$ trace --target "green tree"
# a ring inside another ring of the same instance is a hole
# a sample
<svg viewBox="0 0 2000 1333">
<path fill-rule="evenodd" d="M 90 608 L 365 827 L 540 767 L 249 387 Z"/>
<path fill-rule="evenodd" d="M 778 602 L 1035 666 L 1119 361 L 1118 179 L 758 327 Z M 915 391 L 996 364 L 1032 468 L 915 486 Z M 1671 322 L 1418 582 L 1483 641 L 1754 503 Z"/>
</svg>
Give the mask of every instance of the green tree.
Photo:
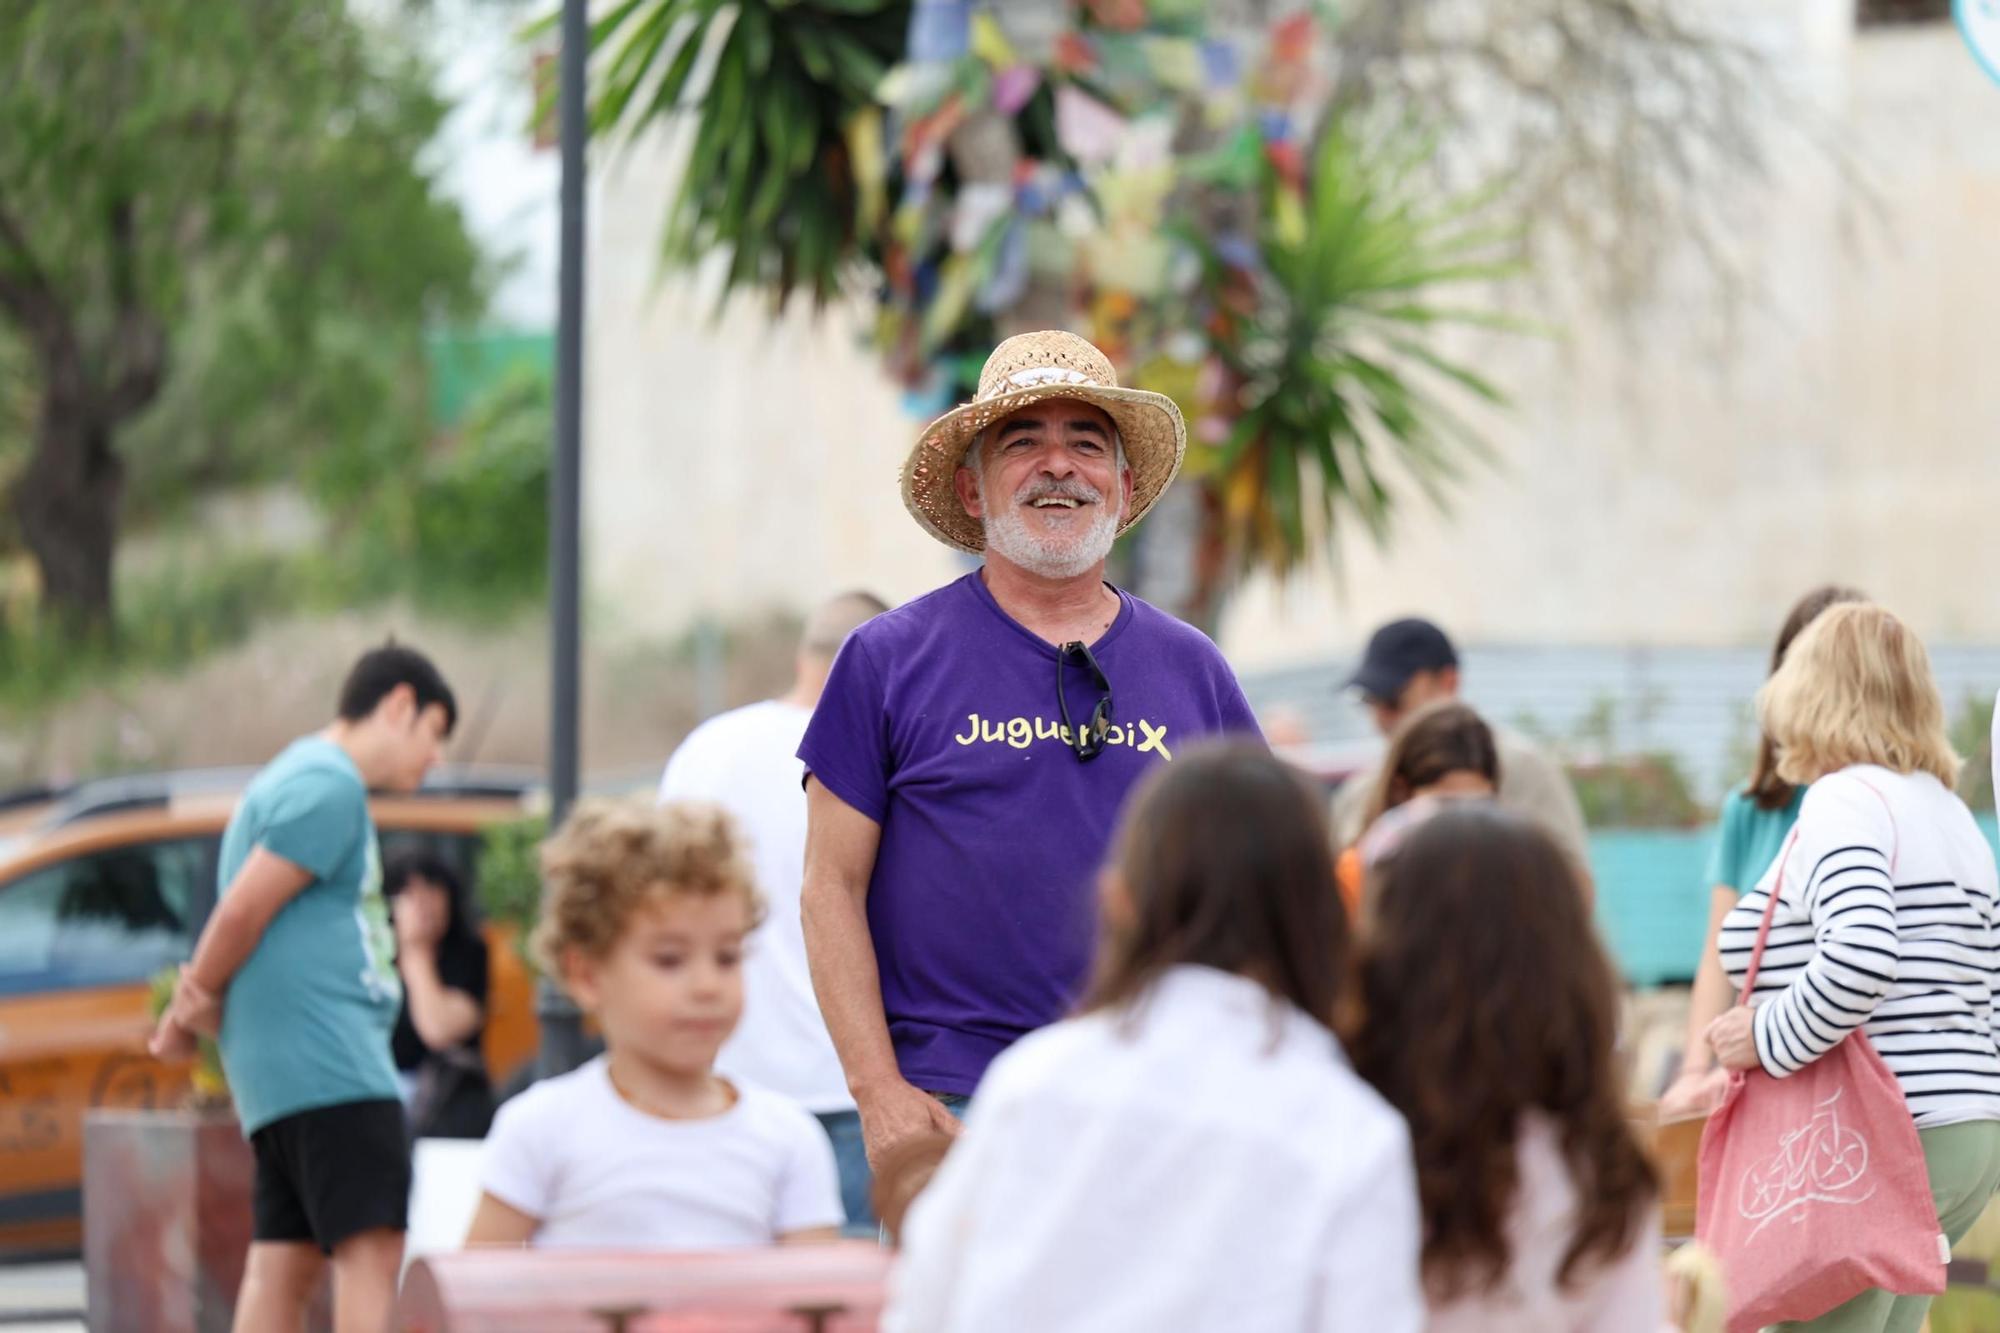
<svg viewBox="0 0 2000 1333">
<path fill-rule="evenodd" d="M 422 320 L 476 308 L 479 260 L 455 207 L 441 196 L 420 160 L 445 112 L 419 59 L 335 0 L 130 0 L 116 5 L 19 0 L 0 8 L 0 315 L 26 352 L 32 440 L 11 490 L 12 512 L 41 573 L 43 606 L 71 629 L 105 630 L 111 622 L 114 557 L 132 452 L 178 446 L 199 461 L 207 455 L 180 431 L 148 434 L 139 423 L 164 397 L 195 434 L 246 407 L 255 415 L 307 382 L 325 388 L 322 359 L 349 368 L 335 406 L 363 423 L 382 406 L 383 380 L 357 368 L 415 364 Z M 345 350 L 331 333 L 349 330 Z"/>
</svg>

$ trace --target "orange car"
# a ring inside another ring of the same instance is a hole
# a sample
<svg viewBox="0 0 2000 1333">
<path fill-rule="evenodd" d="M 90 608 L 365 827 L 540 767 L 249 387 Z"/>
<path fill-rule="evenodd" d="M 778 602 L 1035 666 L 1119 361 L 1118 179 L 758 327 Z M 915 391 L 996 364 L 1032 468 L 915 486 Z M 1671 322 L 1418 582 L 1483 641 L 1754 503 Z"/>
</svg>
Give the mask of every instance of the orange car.
<svg viewBox="0 0 2000 1333">
<path fill-rule="evenodd" d="M 214 900 L 219 841 L 247 772 L 116 779 L 0 808 L 0 1258 L 77 1250 L 80 1244 L 81 1148 L 84 1111 L 92 1106 L 172 1106 L 186 1093 L 189 1067 L 165 1065 L 147 1056 L 149 978 L 186 958 Z M 524 783 L 456 782 L 446 779 L 412 795 L 374 798 L 370 803 L 386 858 L 418 847 L 439 856 L 473 883 L 481 830 L 528 814 Z M 488 925 L 492 971 L 484 1049 L 497 1088 L 533 1057 L 537 1039 L 532 979 L 506 930 Z"/>
</svg>

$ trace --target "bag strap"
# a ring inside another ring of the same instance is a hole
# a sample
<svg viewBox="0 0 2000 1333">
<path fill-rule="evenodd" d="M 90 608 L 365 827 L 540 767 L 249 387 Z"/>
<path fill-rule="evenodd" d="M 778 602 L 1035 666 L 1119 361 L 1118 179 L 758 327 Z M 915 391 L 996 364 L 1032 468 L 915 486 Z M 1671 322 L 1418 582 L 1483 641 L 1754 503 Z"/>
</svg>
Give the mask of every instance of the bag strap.
<svg viewBox="0 0 2000 1333">
<path fill-rule="evenodd" d="M 1795 823 L 1777 859 L 1777 873 L 1760 925 L 1746 973 L 1739 1003 L 1747 1006 L 1750 1002 L 1776 909 L 1782 890 L 1786 863 L 1799 835 L 1799 828 Z"/>
</svg>

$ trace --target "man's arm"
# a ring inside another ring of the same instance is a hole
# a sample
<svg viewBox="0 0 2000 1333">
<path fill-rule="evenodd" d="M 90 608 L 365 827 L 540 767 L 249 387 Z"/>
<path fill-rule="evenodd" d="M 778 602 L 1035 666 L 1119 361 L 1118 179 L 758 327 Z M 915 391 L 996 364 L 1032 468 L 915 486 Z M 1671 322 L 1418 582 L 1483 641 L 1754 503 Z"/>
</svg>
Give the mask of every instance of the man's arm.
<svg viewBox="0 0 2000 1333">
<path fill-rule="evenodd" d="M 932 1128 L 955 1134 L 958 1122 L 935 1099 L 907 1084 L 898 1067 L 884 1012 L 876 955 L 866 916 L 866 900 L 880 838 L 880 826 L 809 776 L 807 782 L 808 828 L 801 896 L 802 923 L 812 979 L 825 1022 L 861 1115 L 867 1153 L 872 1165 L 895 1142 Z"/>
<path fill-rule="evenodd" d="M 152 1047 L 156 1055 L 184 1054 L 195 1034 L 215 1036 L 220 1027 L 222 995 L 279 910 L 314 880 L 313 873 L 259 845 L 253 849 L 220 899 L 200 937 L 191 962 L 182 969 L 174 997 L 153 1037 Z"/>
</svg>

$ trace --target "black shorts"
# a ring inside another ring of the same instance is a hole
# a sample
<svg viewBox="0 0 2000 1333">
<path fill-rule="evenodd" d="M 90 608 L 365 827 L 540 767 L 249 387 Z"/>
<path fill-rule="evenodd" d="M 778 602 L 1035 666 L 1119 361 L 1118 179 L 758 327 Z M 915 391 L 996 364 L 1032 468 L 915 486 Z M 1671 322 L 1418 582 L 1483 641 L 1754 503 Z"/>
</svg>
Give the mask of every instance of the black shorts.
<svg viewBox="0 0 2000 1333">
<path fill-rule="evenodd" d="M 279 1119 L 257 1130 L 251 1137 L 256 1169 L 253 1200 L 254 1240 L 270 1242 L 311 1242 L 327 1253 L 352 1236 L 374 1229 L 405 1231 L 412 1174 L 403 1107 L 398 1100 L 371 1100 L 316 1108 Z"/>
</svg>

